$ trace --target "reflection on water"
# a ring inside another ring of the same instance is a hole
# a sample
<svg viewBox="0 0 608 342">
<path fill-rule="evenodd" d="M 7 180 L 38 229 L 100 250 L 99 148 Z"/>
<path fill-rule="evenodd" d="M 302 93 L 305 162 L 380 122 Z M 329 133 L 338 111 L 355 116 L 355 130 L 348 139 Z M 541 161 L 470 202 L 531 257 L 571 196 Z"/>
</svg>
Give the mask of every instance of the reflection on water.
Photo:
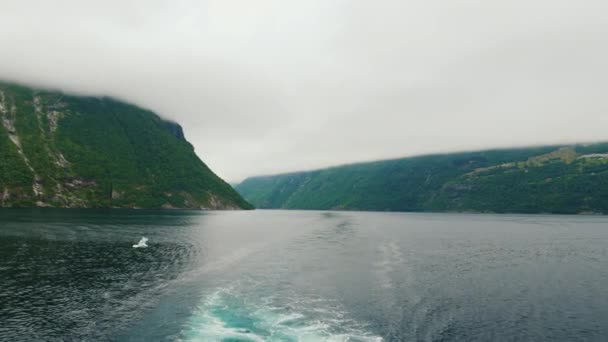
<svg viewBox="0 0 608 342">
<path fill-rule="evenodd" d="M 534 340 L 539 341 L 604 340 L 608 333 L 608 297 L 603 293 L 608 285 L 608 218 L 601 217 L 460 215 L 274 211 L 230 212 L 4 209 L 0 213 L 0 340 L 20 341 L 43 340 L 112 340 L 139 341 L 162 340 L 201 341 L 440 341 Z M 144 236 L 148 238 L 148 248 L 132 248 Z"/>
</svg>

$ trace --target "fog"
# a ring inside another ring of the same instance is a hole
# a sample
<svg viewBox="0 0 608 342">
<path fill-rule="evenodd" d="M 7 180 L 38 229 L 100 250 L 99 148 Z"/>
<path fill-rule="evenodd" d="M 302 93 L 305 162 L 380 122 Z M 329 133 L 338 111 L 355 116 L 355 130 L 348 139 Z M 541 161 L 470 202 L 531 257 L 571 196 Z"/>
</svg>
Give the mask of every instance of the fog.
<svg viewBox="0 0 608 342">
<path fill-rule="evenodd" d="M 608 65 L 608 1 L 516 0 L 505 1 L 441 0 L 312 0 L 302 1 L 258 0 L 88 1 L 62 0 L 48 1 L 0 0 L 0 78 L 80 94 L 114 96 L 153 110 L 180 123 L 199 156 L 220 176 L 233 183 L 249 176 L 316 168 L 338 164 L 428 153 L 567 142 L 608 141 Z"/>
</svg>

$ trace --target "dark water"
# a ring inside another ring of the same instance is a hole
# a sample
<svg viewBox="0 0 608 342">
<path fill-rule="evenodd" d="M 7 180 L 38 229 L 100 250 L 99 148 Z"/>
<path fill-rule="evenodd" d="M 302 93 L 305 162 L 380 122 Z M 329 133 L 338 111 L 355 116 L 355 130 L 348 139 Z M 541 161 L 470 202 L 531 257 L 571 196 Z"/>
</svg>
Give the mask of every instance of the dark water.
<svg viewBox="0 0 608 342">
<path fill-rule="evenodd" d="M 519 216 L 270 211 L 230 212 L 0 210 L 0 341 L 62 340 L 87 341 L 528 341 L 608 341 L 608 217 L 539 216 Z M 149 237 L 148 248 L 131 248 L 144 236 Z"/>
</svg>

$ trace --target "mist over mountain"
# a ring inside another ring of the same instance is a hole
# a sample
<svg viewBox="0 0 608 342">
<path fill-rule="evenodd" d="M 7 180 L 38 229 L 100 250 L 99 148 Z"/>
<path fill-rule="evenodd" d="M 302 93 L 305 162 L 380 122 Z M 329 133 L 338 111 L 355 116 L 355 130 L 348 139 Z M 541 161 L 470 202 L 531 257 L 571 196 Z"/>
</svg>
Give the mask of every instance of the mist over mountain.
<svg viewBox="0 0 608 342">
<path fill-rule="evenodd" d="M 151 111 L 107 97 L 81 97 L 58 92 L 34 89 L 10 83 L 0 83 L 0 207 L 62 207 L 179 208 L 202 209 L 235 209 L 252 207 L 226 183 L 209 169 L 196 155 L 192 146 L 185 138 L 182 127 L 175 122 L 164 120 Z"/>
<path fill-rule="evenodd" d="M 250 176 L 320 168 L 359 161 L 492 148 L 606 140 L 608 72 L 608 20 L 608 2 L 601 0 L 520 0 L 500 1 L 442 0 L 257 1 L 229 0 L 55 0 L 3 0 L 0 15 L 0 77 L 19 82 L 84 95 L 107 95 L 149 108 L 162 117 L 180 122 L 200 158 L 228 181 L 235 182 Z"/>
</svg>

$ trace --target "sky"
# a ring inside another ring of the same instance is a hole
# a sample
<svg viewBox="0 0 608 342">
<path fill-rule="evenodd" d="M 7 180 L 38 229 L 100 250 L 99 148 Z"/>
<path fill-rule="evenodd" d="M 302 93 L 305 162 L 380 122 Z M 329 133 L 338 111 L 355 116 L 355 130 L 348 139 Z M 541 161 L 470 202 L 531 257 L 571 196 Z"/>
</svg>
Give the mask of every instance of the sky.
<svg viewBox="0 0 608 342">
<path fill-rule="evenodd" d="M 200 158 L 225 180 L 236 183 L 249 176 L 313 169 L 340 164 L 431 153 L 543 144 L 608 140 L 608 1 L 602 0 L 225 0 L 53 0 L 0 0 L 0 78 L 79 94 L 113 96 L 156 111 L 161 116 L 179 122 Z"/>
</svg>

